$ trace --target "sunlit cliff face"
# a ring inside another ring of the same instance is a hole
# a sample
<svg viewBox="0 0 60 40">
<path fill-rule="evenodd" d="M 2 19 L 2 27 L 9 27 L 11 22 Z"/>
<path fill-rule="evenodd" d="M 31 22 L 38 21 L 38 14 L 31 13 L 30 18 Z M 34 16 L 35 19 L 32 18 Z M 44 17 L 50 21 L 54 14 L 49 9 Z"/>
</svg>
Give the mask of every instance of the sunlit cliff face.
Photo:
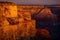
<svg viewBox="0 0 60 40">
<path fill-rule="evenodd" d="M 31 37 L 35 36 L 36 30 L 36 26 L 35 22 L 36 24 L 35 20 L 32 20 L 31 17 L 30 10 L 28 10 L 28 8 L 31 8 L 28 6 L 18 6 L 18 14 L 22 16 L 19 17 L 22 17 L 24 21 L 24 22 L 21 23 L 25 25 L 22 25 L 22 27 L 20 27 L 22 31 L 21 37 L 22 35 L 22 37 L 31 36 Z M 19 24 L 19 26 L 20 26 L 20 25 Z M 24 29 L 23 30 L 23 28 L 24 28 Z M 27 8 L 27 9 L 26 9 L 26 8 Z"/>
<path fill-rule="evenodd" d="M 1 9 L 0 14 L 0 19 L 1 17 L 0 22 L 0 35 L 1 33 L 0 38 L 2 40 L 17 40 L 21 37 L 34 37 L 36 33 L 36 23 L 35 25 L 36 21 L 31 19 L 31 16 L 30 11 L 27 11 L 20 7 L 18 8 L 17 5 L 13 4 L 15 5 L 9 4 L 11 3 L 7 3 L 5 2 L 4 4 L 4 2 L 0 4 L 0 11 Z M 19 11 L 17 10 L 19 9 Z M 1 6 L 1 4 L 2 4 L 2 5 Z"/>
<path fill-rule="evenodd" d="M 2 14 L 3 16 L 5 16 L 5 17 L 16 17 L 17 16 L 17 6 L 13 4 L 9 4 L 9 3 L 2 3 L 2 4 L 0 3 L 0 6 L 1 7 L 0 10 L 1 10 L 1 13 L 0 14 Z M 1 6 L 1 5 L 3 5 Z M 13 14 L 12 14 L 13 13 Z"/>
</svg>

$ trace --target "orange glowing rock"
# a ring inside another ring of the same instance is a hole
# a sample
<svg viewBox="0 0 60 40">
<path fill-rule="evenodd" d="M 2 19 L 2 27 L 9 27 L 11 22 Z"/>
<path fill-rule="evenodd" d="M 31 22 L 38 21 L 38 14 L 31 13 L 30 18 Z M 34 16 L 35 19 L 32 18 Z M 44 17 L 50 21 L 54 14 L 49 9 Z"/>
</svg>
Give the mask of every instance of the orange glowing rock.
<svg viewBox="0 0 60 40">
<path fill-rule="evenodd" d="M 22 25 L 22 28 L 20 25 L 20 30 L 22 31 L 21 34 L 22 37 L 26 37 L 30 36 L 31 37 L 35 36 L 36 32 L 36 27 L 35 29 L 36 24 L 35 26 L 35 20 L 30 20 L 32 21 L 26 21 L 24 25 Z"/>
<path fill-rule="evenodd" d="M 31 15 L 29 11 L 23 11 L 19 13 L 22 14 L 25 21 L 26 20 L 31 20 Z"/>
<path fill-rule="evenodd" d="M 23 15 L 25 20 L 31 20 L 31 15 L 29 11 L 26 11 L 26 13 L 25 11 Z"/>
<path fill-rule="evenodd" d="M 0 27 L 3 26 L 1 27 L 8 25 L 9 25 L 9 23 L 5 18 L 1 17 L 0 20 Z"/>
<path fill-rule="evenodd" d="M 22 23 L 24 23 L 24 18 L 20 17 L 22 18 L 19 18 L 19 22 Z"/>
<path fill-rule="evenodd" d="M 3 35 L 0 35 L 0 37 L 3 36 L 1 37 L 5 40 L 15 40 L 21 37 L 34 37 L 36 33 L 36 27 L 35 29 L 36 25 L 36 21 L 31 19 L 31 15 L 30 10 L 25 10 L 24 8 L 27 8 L 25 7 L 30 8 L 39 8 L 36 6 L 37 7 L 32 6 L 34 7 L 30 6 L 31 7 L 27 6 L 23 6 L 23 8 L 22 7 L 22 6 L 18 8 L 16 5 L 8 2 L 6 3 L 5 1 L 4 3 L 0 3 L 0 20 L 1 24 L 0 22 L 1 29 L 0 27 L 0 34 L 1 34 Z M 1 26 L 1 25 L 2 25 L 3 26 Z M 2 32 L 3 32 L 4 33 L 2 33 Z"/>
<path fill-rule="evenodd" d="M 9 3 L 4 2 L 2 3 L 0 3 L 0 7 L 1 5 L 0 9 L 2 9 L 0 14 L 2 14 L 2 16 L 7 17 L 17 17 L 17 6 L 15 4 L 11 3 L 7 2 Z"/>
<path fill-rule="evenodd" d="M 17 7 L 18 13 L 18 14 L 22 16 L 24 19 L 25 20 L 31 20 L 31 17 L 30 10 L 23 9 L 25 8 L 25 6 L 21 6 L 23 7 L 19 6 Z"/>
<path fill-rule="evenodd" d="M 17 30 L 18 32 L 17 27 L 16 25 L 14 26 L 6 26 L 3 28 L 3 32 L 4 34 L 3 35 L 5 36 L 4 39 L 9 39 L 10 38 L 12 40 L 12 39 L 16 39 L 17 35 L 18 37 L 18 33 Z M 12 38 L 12 36 L 13 36 L 13 37 Z"/>
<path fill-rule="evenodd" d="M 18 11 L 18 19 L 20 23 L 23 22 L 24 22 L 24 15 L 23 17 L 22 12 Z"/>
<path fill-rule="evenodd" d="M 36 26 L 35 22 L 36 24 L 35 20 L 30 20 L 32 21 L 28 21 L 27 23 L 27 27 L 26 31 L 27 29 L 27 35 L 28 33 L 31 37 L 35 36 L 36 32 Z"/>
</svg>

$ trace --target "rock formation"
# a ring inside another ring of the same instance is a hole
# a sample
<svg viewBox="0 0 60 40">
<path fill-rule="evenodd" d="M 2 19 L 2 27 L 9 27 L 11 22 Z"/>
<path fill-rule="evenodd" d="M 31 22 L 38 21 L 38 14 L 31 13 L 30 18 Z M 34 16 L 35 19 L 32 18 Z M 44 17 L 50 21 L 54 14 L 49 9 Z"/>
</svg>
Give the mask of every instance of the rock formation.
<svg viewBox="0 0 60 40">
<path fill-rule="evenodd" d="M 31 37 L 35 36 L 36 32 L 36 27 L 35 29 L 36 25 L 36 23 L 35 25 L 36 21 L 31 19 L 31 16 L 30 11 L 25 10 L 22 8 L 17 6 L 16 4 L 8 2 L 0 2 L 0 40 L 17 40 L 21 37 Z"/>
</svg>

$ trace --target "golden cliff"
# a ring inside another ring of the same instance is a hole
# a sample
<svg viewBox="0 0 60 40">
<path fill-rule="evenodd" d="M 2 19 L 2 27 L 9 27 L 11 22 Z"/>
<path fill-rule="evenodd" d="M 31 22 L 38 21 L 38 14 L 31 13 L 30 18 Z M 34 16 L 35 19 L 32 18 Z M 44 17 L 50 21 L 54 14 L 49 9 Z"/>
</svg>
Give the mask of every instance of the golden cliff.
<svg viewBox="0 0 60 40">
<path fill-rule="evenodd" d="M 15 4 L 14 3 L 6 2 L 0 2 L 0 40 L 17 40 L 21 37 L 31 37 L 35 36 L 36 32 L 36 21 L 31 19 L 31 16 L 30 11 L 25 10 L 19 6 L 19 7 Z"/>
</svg>

